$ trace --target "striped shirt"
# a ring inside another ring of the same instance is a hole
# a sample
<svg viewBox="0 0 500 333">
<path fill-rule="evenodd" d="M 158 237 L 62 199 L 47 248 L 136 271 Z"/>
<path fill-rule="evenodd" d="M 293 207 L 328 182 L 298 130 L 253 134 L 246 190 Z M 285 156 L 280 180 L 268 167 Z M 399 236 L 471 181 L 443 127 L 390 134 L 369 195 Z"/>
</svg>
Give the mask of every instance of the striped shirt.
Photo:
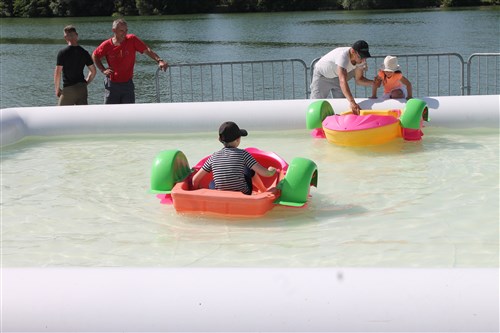
<svg viewBox="0 0 500 333">
<path fill-rule="evenodd" d="M 246 168 L 251 169 L 257 162 L 253 156 L 245 150 L 229 147 L 225 147 L 220 150 L 212 154 L 207 160 L 202 167 L 206 172 L 212 172 L 215 185 L 215 188 L 220 190 L 239 191 L 243 193 L 251 193 L 251 189 L 249 189 L 244 175 Z"/>
</svg>

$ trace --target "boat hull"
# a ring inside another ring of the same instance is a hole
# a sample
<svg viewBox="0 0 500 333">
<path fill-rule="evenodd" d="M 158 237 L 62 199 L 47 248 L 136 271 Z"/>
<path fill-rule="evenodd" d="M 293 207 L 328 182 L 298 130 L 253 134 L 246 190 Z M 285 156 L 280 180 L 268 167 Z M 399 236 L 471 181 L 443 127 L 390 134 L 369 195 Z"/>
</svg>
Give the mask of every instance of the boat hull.
<svg viewBox="0 0 500 333">
<path fill-rule="evenodd" d="M 175 185 L 171 192 L 174 207 L 177 212 L 186 213 L 205 213 L 218 215 L 248 217 L 254 217 L 263 216 L 275 206 L 274 202 L 279 196 L 279 190 L 273 187 L 262 193 L 255 192 L 251 195 L 246 195 L 240 192 L 232 191 L 213 190 L 204 188 L 195 190 L 190 190 L 189 185 L 190 181 L 187 180 Z"/>
<path fill-rule="evenodd" d="M 401 125 L 396 117 L 388 115 L 378 115 L 372 114 L 356 116 L 358 115 L 347 114 L 349 115 L 336 116 L 338 115 L 327 117 L 323 122 L 323 129 L 327 140 L 332 143 L 344 146 L 361 146 L 383 144 L 393 140 L 401 136 Z"/>
</svg>

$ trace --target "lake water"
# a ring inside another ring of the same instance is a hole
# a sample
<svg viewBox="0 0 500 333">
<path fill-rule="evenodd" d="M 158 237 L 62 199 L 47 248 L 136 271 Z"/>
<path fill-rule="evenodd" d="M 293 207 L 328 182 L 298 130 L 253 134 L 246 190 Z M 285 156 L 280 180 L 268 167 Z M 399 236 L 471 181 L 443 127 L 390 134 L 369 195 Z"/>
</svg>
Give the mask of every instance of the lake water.
<svg viewBox="0 0 500 333">
<path fill-rule="evenodd" d="M 349 45 L 355 40 L 364 39 L 369 42 L 372 55 L 431 53 L 459 53 L 465 60 L 474 52 L 500 52 L 498 22 L 500 6 L 446 10 L 440 9 L 404 11 L 338 11 L 279 13 L 214 14 L 149 17 L 128 17 L 129 32 L 136 34 L 153 48 L 158 54 L 171 63 L 188 63 L 299 58 L 309 64 L 314 59 L 323 55 L 335 47 Z M 110 37 L 112 17 L 86 18 L 6 19 L 0 20 L 1 34 L 0 46 L 1 74 L 1 107 L 56 105 L 53 84 L 53 73 L 58 50 L 65 46 L 62 36 L 62 28 L 68 24 L 76 24 L 80 37 L 80 44 L 90 52 L 103 40 Z M 156 67 L 149 57 L 139 55 L 135 72 L 137 102 L 154 102 L 154 75 Z M 90 88 L 90 104 L 100 104 L 103 100 L 103 76 L 99 73 Z"/>
</svg>

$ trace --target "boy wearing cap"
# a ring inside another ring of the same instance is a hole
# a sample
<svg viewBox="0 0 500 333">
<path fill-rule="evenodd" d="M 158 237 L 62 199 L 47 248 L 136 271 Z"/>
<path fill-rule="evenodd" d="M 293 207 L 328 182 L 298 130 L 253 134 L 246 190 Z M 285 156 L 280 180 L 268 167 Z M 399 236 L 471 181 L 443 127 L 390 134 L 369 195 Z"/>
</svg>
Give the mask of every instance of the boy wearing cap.
<svg viewBox="0 0 500 333">
<path fill-rule="evenodd" d="M 359 40 L 350 47 L 340 47 L 333 50 L 325 55 L 315 64 L 313 76 L 311 84 L 311 99 L 326 99 L 331 91 L 333 98 L 347 98 L 354 114 L 359 114 L 360 107 L 355 101 L 348 84 L 348 80 L 355 76 L 356 84 L 366 86 L 372 86 L 373 81 L 364 77 L 364 71 L 366 68 L 366 58 L 370 57 L 369 48 L 367 41 Z"/>
<path fill-rule="evenodd" d="M 401 72 L 397 57 L 393 56 L 387 56 L 384 61 L 377 76 L 374 78 L 374 82 L 372 88 L 372 94 L 371 98 L 377 98 L 377 90 L 380 86 L 382 84 L 384 88 L 384 95 L 381 97 L 385 99 L 391 98 L 396 99 L 406 98 L 411 100 L 412 96 L 412 84 Z"/>
<path fill-rule="evenodd" d="M 195 189 L 199 188 L 200 183 L 204 176 L 211 172 L 213 173 L 213 183 L 212 185 L 214 189 L 232 191 L 238 191 L 248 195 L 252 194 L 253 180 L 260 191 L 265 191 L 266 189 L 259 177 L 256 174 L 266 177 L 273 176 L 277 170 L 273 167 L 266 168 L 259 164 L 252 155 L 245 150 L 237 148 L 239 146 L 242 136 L 247 136 L 248 132 L 244 129 L 240 129 L 236 123 L 228 121 L 222 124 L 219 129 L 219 140 L 224 146 L 222 149 L 212 154 L 194 176 L 192 182 Z"/>
</svg>

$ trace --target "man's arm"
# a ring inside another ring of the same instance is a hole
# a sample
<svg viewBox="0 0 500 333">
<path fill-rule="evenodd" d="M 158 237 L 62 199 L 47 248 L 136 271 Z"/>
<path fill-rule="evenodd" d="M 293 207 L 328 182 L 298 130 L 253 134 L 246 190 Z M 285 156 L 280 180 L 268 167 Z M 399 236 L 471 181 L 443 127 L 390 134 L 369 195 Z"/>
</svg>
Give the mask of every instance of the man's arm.
<svg viewBox="0 0 500 333">
<path fill-rule="evenodd" d="M 368 86 L 372 86 L 374 82 L 375 81 L 371 80 L 367 79 L 364 75 L 364 72 L 365 68 L 363 67 L 356 67 L 355 72 L 355 80 L 357 85 Z"/>
<path fill-rule="evenodd" d="M 377 98 L 377 91 L 378 89 L 381 85 L 381 80 L 377 75 L 373 80 L 372 90 L 372 94 L 371 98 Z"/>
<path fill-rule="evenodd" d="M 359 106 L 355 101 L 350 90 L 350 88 L 348 84 L 347 75 L 347 70 L 344 68 L 338 66 L 338 76 L 341 89 L 345 97 L 348 101 L 350 104 L 351 109 L 354 114 L 359 114 L 360 107 Z"/>
<path fill-rule="evenodd" d="M 96 68 L 106 76 L 108 76 L 112 74 L 113 72 L 113 70 L 109 68 L 105 68 L 102 62 L 100 57 L 96 56 L 95 53 L 92 53 L 92 59 Z"/>
<path fill-rule="evenodd" d="M 168 67 L 168 63 L 165 61 L 152 50 L 148 47 L 144 52 L 146 54 L 156 62 L 157 62 L 160 68 L 161 69 L 165 72 Z"/>
<path fill-rule="evenodd" d="M 88 66 L 89 72 L 86 79 L 87 84 L 91 83 L 95 77 L 96 75 L 96 68 L 94 64 Z"/>
<path fill-rule="evenodd" d="M 62 92 L 60 86 L 61 77 L 63 66 L 56 66 L 54 72 L 54 79 L 55 95 L 59 98 Z"/>
</svg>

